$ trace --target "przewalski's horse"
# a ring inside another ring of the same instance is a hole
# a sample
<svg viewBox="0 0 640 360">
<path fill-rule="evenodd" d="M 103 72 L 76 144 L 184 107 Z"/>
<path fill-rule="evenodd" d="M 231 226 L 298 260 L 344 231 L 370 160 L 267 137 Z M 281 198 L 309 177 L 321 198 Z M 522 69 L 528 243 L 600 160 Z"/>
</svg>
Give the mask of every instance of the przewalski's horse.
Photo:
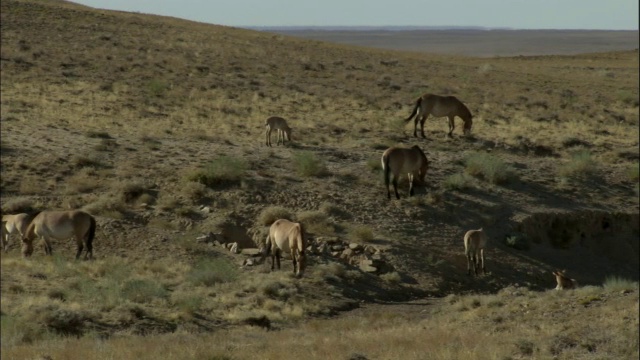
<svg viewBox="0 0 640 360">
<path fill-rule="evenodd" d="M 388 199 L 391 199 L 389 185 L 390 175 L 393 174 L 393 185 L 396 198 L 400 198 L 397 188 L 398 180 L 401 174 L 407 173 L 410 185 L 409 192 L 410 196 L 414 195 L 414 184 L 417 178 L 419 181 L 424 182 L 429 163 L 426 156 L 419 146 L 415 145 L 410 148 L 390 147 L 383 154 L 381 159 Z"/>
<path fill-rule="evenodd" d="M 553 272 L 553 276 L 554 275 L 556 279 L 557 285 L 555 289 L 558 290 L 573 289 L 577 287 L 578 285 L 577 281 L 566 276 L 566 270 L 561 270 L 563 271 L 557 271 Z"/>
<path fill-rule="evenodd" d="M 92 215 L 80 210 L 73 210 L 69 211 L 44 211 L 35 216 L 28 227 L 22 239 L 23 244 L 22 249 L 23 256 L 28 257 L 33 253 L 33 239 L 40 236 L 44 241 L 46 255 L 52 255 L 51 239 L 64 240 L 75 237 L 77 245 L 76 260 L 80 257 L 84 246 L 86 248 L 85 259 L 91 259 L 93 255 L 93 240 L 95 236 L 96 226 L 96 220 Z"/>
<path fill-rule="evenodd" d="M 281 137 L 283 146 L 285 142 L 285 136 L 287 141 L 291 141 L 291 129 L 288 125 L 285 119 L 277 116 L 273 116 L 268 118 L 265 122 L 266 130 L 266 146 L 272 146 L 271 141 L 271 133 L 273 130 L 277 130 L 277 145 L 281 144 L 280 143 Z"/>
<path fill-rule="evenodd" d="M 464 237 L 465 254 L 468 262 L 468 275 L 471 275 L 471 267 L 473 263 L 474 272 L 477 277 L 480 268 L 485 275 L 485 270 L 484 247 L 486 246 L 487 238 L 483 228 L 480 229 L 467 231 Z"/>
<path fill-rule="evenodd" d="M 432 94 L 425 94 L 417 99 L 415 106 L 411 114 L 404 122 L 409 122 L 415 115 L 414 126 L 414 137 L 417 137 L 417 125 L 420 121 L 421 129 L 421 135 L 425 139 L 424 128 L 424 124 L 429 115 L 436 117 L 448 117 L 449 121 L 449 129 L 448 136 L 451 137 L 454 129 L 454 118 L 458 115 L 464 122 L 463 132 L 466 135 L 470 134 L 472 126 L 472 115 L 468 108 L 455 96 L 443 96 Z"/>
<path fill-rule="evenodd" d="M 28 214 L 24 213 L 12 215 L 2 215 L 2 247 L 6 253 L 8 249 L 9 236 L 13 234 L 18 234 L 21 239 L 23 237 L 32 218 L 32 216 Z"/>
<path fill-rule="evenodd" d="M 280 260 L 281 252 L 285 252 L 290 253 L 293 261 L 293 269 L 295 276 L 301 276 L 306 266 L 306 254 L 305 256 L 306 241 L 304 235 L 304 231 L 301 223 L 297 223 L 284 219 L 277 219 L 271 226 L 265 242 L 266 252 L 271 255 L 271 270 L 274 270 L 274 259 L 277 263 L 277 268 L 280 269 Z"/>
</svg>

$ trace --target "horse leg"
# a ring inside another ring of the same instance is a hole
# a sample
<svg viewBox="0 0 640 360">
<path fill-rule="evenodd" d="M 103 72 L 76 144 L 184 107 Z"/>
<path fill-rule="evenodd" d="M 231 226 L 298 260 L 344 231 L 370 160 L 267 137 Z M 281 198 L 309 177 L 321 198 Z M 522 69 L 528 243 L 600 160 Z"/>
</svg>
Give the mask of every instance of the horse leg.
<svg viewBox="0 0 640 360">
<path fill-rule="evenodd" d="M 485 269 L 485 264 L 484 251 L 482 248 L 480 251 L 480 259 L 482 274 L 484 275 L 486 274 Z"/>
<path fill-rule="evenodd" d="M 471 273 L 472 256 L 469 252 L 467 255 L 468 270 L 468 274 L 470 277 Z M 475 265 L 474 266 L 475 268 Z"/>
<path fill-rule="evenodd" d="M 44 247 L 46 256 L 47 255 L 52 255 L 52 248 L 51 243 L 50 243 L 48 238 L 47 237 L 43 237 Z"/>
<path fill-rule="evenodd" d="M 280 249 L 278 249 L 277 251 L 276 249 L 276 253 L 277 269 L 280 270 L 281 268 L 280 255 L 281 255 L 280 253 Z"/>
<path fill-rule="evenodd" d="M 420 116 L 416 115 L 416 117 L 414 119 L 414 134 L 413 132 L 414 137 L 418 137 L 417 134 L 417 128 L 419 121 Z"/>
<path fill-rule="evenodd" d="M 449 121 L 449 128 L 448 137 L 452 137 L 452 135 L 454 128 L 454 116 L 450 116 L 448 117 Z"/>
<path fill-rule="evenodd" d="M 414 194 L 414 178 L 413 174 L 410 173 L 408 176 L 409 178 L 409 196 L 413 196 Z"/>
<path fill-rule="evenodd" d="M 394 189 L 395 194 L 397 199 L 401 199 L 400 198 L 397 188 L 398 188 L 398 180 L 396 176 L 395 175 L 392 181 L 392 182 Z"/>
<path fill-rule="evenodd" d="M 422 116 L 421 119 L 420 123 L 421 127 L 421 132 L 422 138 L 426 138 L 424 131 L 424 125 L 427 119 L 428 115 L 424 116 Z"/>
<path fill-rule="evenodd" d="M 269 128 L 267 128 L 266 133 L 266 144 L 267 146 L 271 146 L 271 140 L 270 142 L 271 138 L 270 137 L 271 133 L 271 129 Z"/>
<path fill-rule="evenodd" d="M 293 271 L 295 275 L 296 273 L 297 261 L 295 251 L 292 251 L 291 256 L 292 256 L 293 264 Z"/>
</svg>

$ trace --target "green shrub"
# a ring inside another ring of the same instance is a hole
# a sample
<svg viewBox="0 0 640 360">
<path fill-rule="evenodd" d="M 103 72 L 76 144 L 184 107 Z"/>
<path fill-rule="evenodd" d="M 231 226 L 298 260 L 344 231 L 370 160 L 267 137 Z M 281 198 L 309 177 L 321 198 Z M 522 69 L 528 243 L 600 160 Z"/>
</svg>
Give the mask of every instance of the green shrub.
<svg viewBox="0 0 640 360">
<path fill-rule="evenodd" d="M 279 219 L 293 220 L 293 216 L 289 210 L 283 207 L 279 206 L 271 206 L 264 208 L 261 212 L 258 217 L 258 223 L 264 226 L 270 226 L 274 222 Z"/>
<path fill-rule="evenodd" d="M 330 222 L 327 215 L 323 212 L 319 211 L 303 211 L 297 215 L 297 220 L 303 224 L 305 231 L 318 235 L 329 235 L 334 234 L 335 230 L 333 226 Z"/>
<path fill-rule="evenodd" d="M 237 270 L 233 264 L 227 259 L 221 257 L 219 258 L 205 258 L 198 261 L 186 275 L 187 281 L 195 285 L 211 286 L 220 283 L 230 282 L 236 279 L 238 274 Z"/>
<path fill-rule="evenodd" d="M 167 290 L 160 284 L 152 280 L 138 279 L 126 281 L 122 286 L 121 293 L 124 298 L 137 303 L 147 303 L 156 298 L 166 298 L 169 294 Z"/>
<path fill-rule="evenodd" d="M 509 235 L 505 237 L 505 244 L 508 246 L 518 250 L 526 250 L 530 249 L 530 243 L 526 235 L 519 233 L 514 233 L 516 234 Z"/>
<path fill-rule="evenodd" d="M 354 225 L 350 227 L 348 235 L 349 239 L 356 242 L 363 242 L 372 241 L 374 238 L 374 234 L 370 227 L 363 225 Z"/>
<path fill-rule="evenodd" d="M 323 176 L 328 174 L 328 171 L 323 161 L 319 158 L 315 156 L 312 152 L 306 151 L 299 151 L 294 154 L 293 159 L 294 164 L 295 168 L 299 175 L 307 177 L 316 176 Z"/>
<path fill-rule="evenodd" d="M 226 156 L 222 156 L 213 160 L 209 165 L 202 169 L 195 171 L 188 175 L 189 180 L 201 183 L 211 188 L 223 185 L 232 185 L 239 184 L 245 173 L 248 168 L 248 164 L 243 159 Z"/>
<path fill-rule="evenodd" d="M 506 183 L 514 177 L 514 174 L 512 168 L 500 159 L 492 155 L 484 153 L 479 153 L 468 156 L 465 160 L 466 167 L 465 170 L 468 174 L 485 180 L 497 185 Z"/>
<path fill-rule="evenodd" d="M 471 178 L 467 174 L 463 173 L 459 173 L 448 176 L 444 181 L 443 185 L 445 189 L 450 190 L 463 190 L 471 187 Z"/>
<path fill-rule="evenodd" d="M 620 291 L 625 290 L 629 291 L 633 290 L 638 289 L 638 282 L 636 282 L 616 276 L 611 276 L 607 277 L 606 276 L 603 286 L 606 289 L 614 291 Z"/>
<path fill-rule="evenodd" d="M 596 171 L 596 163 L 592 156 L 590 152 L 586 150 L 582 150 L 574 153 L 573 154 L 570 161 L 562 165 L 558 169 L 558 173 L 560 177 L 570 179 L 579 178 L 591 175 Z"/>
</svg>

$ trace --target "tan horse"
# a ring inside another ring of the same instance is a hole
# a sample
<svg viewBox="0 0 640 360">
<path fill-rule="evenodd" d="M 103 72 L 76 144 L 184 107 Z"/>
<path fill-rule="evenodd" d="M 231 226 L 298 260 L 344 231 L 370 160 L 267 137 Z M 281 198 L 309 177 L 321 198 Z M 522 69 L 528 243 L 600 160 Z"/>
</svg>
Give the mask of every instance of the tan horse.
<svg viewBox="0 0 640 360">
<path fill-rule="evenodd" d="M 302 224 L 289 221 L 285 219 L 279 219 L 272 224 L 265 242 L 267 254 L 271 253 L 271 270 L 274 270 L 274 259 L 277 263 L 277 268 L 280 269 L 280 259 L 281 251 L 290 253 L 293 261 L 293 270 L 296 276 L 301 276 L 306 266 L 306 257 L 305 253 L 306 243 Z"/>
<path fill-rule="evenodd" d="M 381 160 L 384 173 L 385 183 L 387 190 L 388 199 L 391 199 L 389 187 L 390 174 L 393 173 L 393 185 L 396 198 L 400 198 L 397 188 L 398 180 L 401 174 L 407 173 L 410 184 L 409 192 L 410 196 L 414 195 L 414 183 L 417 177 L 422 182 L 424 182 L 429 162 L 424 153 L 419 146 L 415 145 L 410 148 L 390 147 L 383 154 Z"/>
<path fill-rule="evenodd" d="M 44 211 L 35 216 L 28 227 L 22 239 L 23 244 L 22 249 L 23 256 L 28 257 L 33 253 L 33 241 L 35 237 L 41 237 L 44 241 L 46 255 L 52 255 L 51 239 L 65 240 L 75 236 L 77 247 L 76 260 L 80 257 L 84 246 L 86 248 L 85 259 L 91 259 L 93 255 L 92 251 L 93 247 L 92 243 L 95 236 L 96 226 L 96 221 L 93 216 L 83 211 L 77 210 L 69 211 Z"/>
<path fill-rule="evenodd" d="M 557 271 L 553 272 L 553 276 L 554 275 L 556 279 L 557 285 L 555 289 L 557 290 L 572 289 L 576 288 L 578 285 L 577 281 L 566 276 L 566 270 L 561 270 L 563 271 Z"/>
<path fill-rule="evenodd" d="M 464 237 L 465 254 L 468 261 L 468 275 L 471 275 L 471 270 L 472 262 L 475 275 L 477 276 L 480 268 L 485 275 L 484 247 L 486 246 L 487 238 L 483 228 L 467 231 Z"/>
<path fill-rule="evenodd" d="M 425 139 L 424 124 L 429 115 L 436 117 L 448 117 L 449 121 L 449 129 L 448 136 L 451 137 L 454 129 L 454 118 L 458 115 L 464 122 L 463 132 L 466 135 L 470 134 L 472 126 L 472 115 L 468 108 L 458 99 L 453 96 L 442 96 L 431 94 L 425 94 L 417 99 L 416 104 L 410 116 L 404 121 L 408 123 L 415 115 L 414 126 L 414 137 L 417 137 L 417 125 L 420 121 L 421 129 L 421 135 Z"/>
<path fill-rule="evenodd" d="M 291 141 L 291 128 L 287 124 L 286 120 L 280 117 L 274 116 L 268 118 L 265 122 L 266 128 L 266 146 L 272 146 L 271 141 L 271 133 L 273 130 L 277 130 L 277 145 L 279 145 L 282 137 L 282 146 L 285 142 L 285 137 L 287 141 Z"/>
<path fill-rule="evenodd" d="M 12 215 L 2 215 L 2 247 L 6 253 L 8 249 L 9 236 L 17 233 L 21 239 L 23 237 L 30 222 L 32 218 L 32 216 L 28 214 L 24 213 Z"/>
</svg>

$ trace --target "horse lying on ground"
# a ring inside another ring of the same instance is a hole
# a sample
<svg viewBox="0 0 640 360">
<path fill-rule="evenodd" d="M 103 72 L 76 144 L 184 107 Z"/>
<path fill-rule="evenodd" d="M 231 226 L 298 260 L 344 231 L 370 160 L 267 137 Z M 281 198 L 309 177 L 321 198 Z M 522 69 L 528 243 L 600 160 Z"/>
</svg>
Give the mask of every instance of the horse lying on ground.
<svg viewBox="0 0 640 360">
<path fill-rule="evenodd" d="M 466 135 L 470 134 L 472 126 L 472 115 L 468 108 L 458 99 L 453 96 L 443 96 L 432 94 L 425 94 L 417 99 L 416 104 L 410 116 L 403 121 L 408 122 L 415 116 L 414 123 L 414 137 L 417 137 L 417 125 L 420 121 L 421 129 L 421 135 L 425 139 L 424 128 L 424 124 L 429 115 L 436 117 L 448 117 L 449 121 L 449 129 L 448 136 L 451 137 L 455 126 L 454 121 L 456 116 L 460 117 L 464 122 L 463 133 Z"/>
<path fill-rule="evenodd" d="M 555 289 L 558 290 L 572 289 L 577 288 L 578 284 L 577 281 L 566 276 L 566 270 L 561 270 L 563 271 L 558 271 L 552 272 L 556 279 L 557 285 Z"/>
<path fill-rule="evenodd" d="M 271 270 L 274 270 L 274 259 L 277 263 L 277 268 L 280 269 L 280 260 L 281 252 L 286 252 L 290 253 L 293 261 L 293 269 L 295 276 L 301 276 L 306 266 L 306 257 L 305 253 L 306 243 L 302 224 L 289 221 L 285 219 L 279 219 L 272 224 L 265 242 L 266 249 L 266 253 L 271 255 Z"/>
<path fill-rule="evenodd" d="M 21 239 L 23 237 L 32 218 L 32 216 L 28 214 L 24 213 L 12 215 L 2 215 L 2 247 L 6 253 L 8 249 L 9 236 L 13 234 L 18 234 Z"/>
<path fill-rule="evenodd" d="M 273 116 L 268 118 L 265 122 L 266 130 L 266 145 L 271 147 L 271 133 L 273 130 L 277 130 L 277 145 L 279 145 L 282 137 L 282 146 L 285 142 L 285 137 L 287 141 L 291 141 L 291 128 L 287 124 L 286 120 L 280 117 Z"/>
<path fill-rule="evenodd" d="M 79 258 L 84 247 L 86 247 L 85 259 L 91 259 L 93 255 L 93 240 L 95 236 L 96 226 L 96 221 L 93 216 L 83 211 L 77 210 L 69 211 L 44 211 L 35 216 L 28 227 L 22 239 L 22 255 L 27 257 L 33 254 L 33 239 L 40 236 L 44 241 L 45 252 L 48 256 L 52 254 L 51 239 L 64 240 L 75 237 L 77 245 L 76 259 Z"/>
<path fill-rule="evenodd" d="M 393 185 L 396 198 L 400 198 L 397 188 L 398 180 L 402 173 L 408 174 L 409 184 L 410 182 L 409 195 L 414 195 L 414 183 L 417 179 L 423 183 L 429 163 L 423 151 L 416 145 L 412 146 L 410 149 L 395 147 L 388 148 L 383 154 L 381 159 L 388 199 L 391 198 L 389 187 L 390 174 L 393 173 Z"/>
<path fill-rule="evenodd" d="M 465 254 L 467 258 L 468 266 L 468 275 L 471 275 L 472 263 L 476 277 L 481 269 L 483 274 L 485 274 L 484 246 L 486 246 L 487 238 L 483 228 L 467 231 L 464 237 Z"/>
</svg>

